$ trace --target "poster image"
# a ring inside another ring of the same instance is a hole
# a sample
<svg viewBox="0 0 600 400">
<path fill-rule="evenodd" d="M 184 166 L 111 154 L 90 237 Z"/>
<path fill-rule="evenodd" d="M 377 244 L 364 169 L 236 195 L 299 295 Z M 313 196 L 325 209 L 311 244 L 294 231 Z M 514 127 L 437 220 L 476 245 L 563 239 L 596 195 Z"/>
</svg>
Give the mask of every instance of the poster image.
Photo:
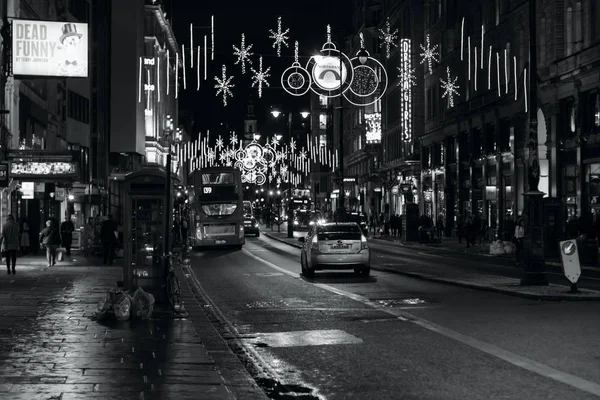
<svg viewBox="0 0 600 400">
<path fill-rule="evenodd" d="M 13 74 L 19 76 L 83 77 L 88 77 L 88 25 L 84 23 L 63 22 L 14 19 L 12 23 L 12 54 Z"/>
</svg>

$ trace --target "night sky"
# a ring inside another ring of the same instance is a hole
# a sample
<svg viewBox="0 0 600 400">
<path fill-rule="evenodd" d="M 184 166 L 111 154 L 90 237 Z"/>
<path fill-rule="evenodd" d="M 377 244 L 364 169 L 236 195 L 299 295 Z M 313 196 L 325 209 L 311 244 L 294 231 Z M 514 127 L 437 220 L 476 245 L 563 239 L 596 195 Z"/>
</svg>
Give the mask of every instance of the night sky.
<svg viewBox="0 0 600 400">
<path fill-rule="evenodd" d="M 300 62 L 304 67 L 309 56 L 320 50 L 326 38 L 326 25 L 331 23 L 333 39 L 342 38 L 351 33 L 351 0 L 314 0 L 292 1 L 253 0 L 241 5 L 239 1 L 214 1 L 173 0 L 171 18 L 179 45 L 190 45 L 190 23 L 194 24 L 194 46 L 203 45 L 203 37 L 206 33 L 210 46 L 210 16 L 215 15 L 215 60 L 209 62 L 207 81 L 202 80 L 200 91 L 196 90 L 196 70 L 189 69 L 189 52 L 186 50 L 187 78 L 187 89 L 179 92 L 179 110 L 189 110 L 193 113 L 194 123 L 192 137 L 208 129 L 215 133 L 226 133 L 231 130 L 241 135 L 248 102 L 252 98 L 259 123 L 259 130 L 268 128 L 264 125 L 274 123 L 268 111 L 272 105 L 284 111 L 289 110 L 298 112 L 309 109 L 310 96 L 295 97 L 288 94 L 281 88 L 280 79 L 281 73 L 294 62 L 294 41 L 298 39 Z M 252 66 L 258 70 L 258 56 L 263 55 L 263 70 L 270 66 L 269 87 L 263 87 L 262 98 L 258 98 L 258 87 L 251 88 L 252 72 L 246 64 L 246 73 L 242 76 L 240 64 L 236 65 L 232 46 L 241 47 L 241 33 L 245 34 L 246 46 L 252 44 Z M 221 76 L 221 67 L 224 63 L 227 67 L 227 76 L 234 76 L 233 98 L 228 98 L 228 105 L 224 108 L 221 96 L 216 97 L 214 75 Z M 282 16 L 282 30 L 289 28 L 288 47 L 282 46 L 279 59 L 268 30 L 277 30 L 277 17 Z"/>
</svg>

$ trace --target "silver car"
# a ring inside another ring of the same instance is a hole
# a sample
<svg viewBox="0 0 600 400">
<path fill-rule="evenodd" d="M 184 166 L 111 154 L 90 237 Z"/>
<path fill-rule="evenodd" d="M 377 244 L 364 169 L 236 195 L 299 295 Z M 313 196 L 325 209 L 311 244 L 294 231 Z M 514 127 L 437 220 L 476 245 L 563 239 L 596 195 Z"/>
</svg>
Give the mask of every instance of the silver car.
<svg viewBox="0 0 600 400">
<path fill-rule="evenodd" d="M 353 269 L 356 274 L 369 277 L 370 271 L 370 253 L 366 237 L 357 223 L 353 222 L 347 223 L 324 223 L 311 226 L 306 237 L 300 237 L 299 241 L 303 243 L 301 251 L 301 259 L 302 273 L 308 277 L 313 277 L 316 270 L 333 269 Z"/>
</svg>

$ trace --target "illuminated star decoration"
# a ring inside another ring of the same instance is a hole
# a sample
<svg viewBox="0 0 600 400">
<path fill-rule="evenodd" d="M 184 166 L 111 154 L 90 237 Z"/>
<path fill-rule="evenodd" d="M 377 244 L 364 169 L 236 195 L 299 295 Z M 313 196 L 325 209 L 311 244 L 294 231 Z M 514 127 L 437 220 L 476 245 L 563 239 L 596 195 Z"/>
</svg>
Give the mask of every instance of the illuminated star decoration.
<svg viewBox="0 0 600 400">
<path fill-rule="evenodd" d="M 282 32 L 281 21 L 281 17 L 278 17 L 278 25 L 277 32 L 270 30 L 269 31 L 271 35 L 269 38 L 274 39 L 273 48 L 277 48 L 277 54 L 280 58 L 281 50 L 281 44 L 283 44 L 287 47 L 289 47 L 286 41 L 290 37 L 286 36 L 289 31 L 289 28 Z"/>
<path fill-rule="evenodd" d="M 458 91 L 459 87 L 456 83 L 458 77 L 452 78 L 450 74 L 450 69 L 451 68 L 447 67 L 447 80 L 445 81 L 440 78 L 441 86 L 444 90 L 444 93 L 442 94 L 442 98 L 448 96 L 449 107 L 454 107 L 454 95 L 460 96 Z"/>
<path fill-rule="evenodd" d="M 270 72 L 270 67 L 263 71 L 262 60 L 262 56 L 260 56 L 259 61 L 259 67 L 258 71 L 251 67 L 253 73 L 252 82 L 252 88 L 258 83 L 258 94 L 260 99 L 262 96 L 262 90 L 263 84 L 268 87 L 270 86 L 266 78 L 270 77 L 269 70 Z"/>
<path fill-rule="evenodd" d="M 428 68 L 430 75 L 432 72 L 432 59 L 439 63 L 441 61 L 436 57 L 440 55 L 436 50 L 438 45 L 431 47 L 429 33 L 426 36 L 426 47 L 419 45 L 423 51 L 420 55 L 422 58 L 420 64 L 423 64 L 426 60 L 428 63 Z"/>
<path fill-rule="evenodd" d="M 233 55 L 237 56 L 236 65 L 241 63 L 242 74 L 245 74 L 245 67 L 246 63 L 253 64 L 249 57 L 254 54 L 249 51 L 253 46 L 252 44 L 246 47 L 245 40 L 245 36 L 242 32 L 241 37 L 241 46 L 239 47 L 233 46 L 234 51 Z"/>
<path fill-rule="evenodd" d="M 390 59 L 390 49 L 393 45 L 393 47 L 397 47 L 397 42 L 398 36 L 397 38 L 398 28 L 392 34 L 390 26 L 389 19 L 386 22 L 386 27 L 385 31 L 379 28 L 380 34 L 379 38 L 382 40 L 380 47 L 383 47 L 383 45 L 386 45 L 386 58 Z"/>
<path fill-rule="evenodd" d="M 227 78 L 226 67 L 224 64 L 222 67 L 222 78 L 220 79 L 215 76 L 214 78 L 218 84 L 215 84 L 215 89 L 217 89 L 216 96 L 222 93 L 223 101 L 224 106 L 227 106 L 227 97 L 233 97 L 231 90 L 235 85 L 230 81 L 233 79 L 233 75 Z"/>
<path fill-rule="evenodd" d="M 399 79 L 398 86 L 405 87 L 416 86 L 416 82 L 415 69 L 397 67 L 399 73 L 398 76 Z"/>
</svg>

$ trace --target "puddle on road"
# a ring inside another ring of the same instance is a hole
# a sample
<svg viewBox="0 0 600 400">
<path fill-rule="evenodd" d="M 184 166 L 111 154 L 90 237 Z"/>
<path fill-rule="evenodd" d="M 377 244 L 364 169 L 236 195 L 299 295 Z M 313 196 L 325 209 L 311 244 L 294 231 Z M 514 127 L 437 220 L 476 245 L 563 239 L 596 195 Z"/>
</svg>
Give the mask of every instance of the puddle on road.
<svg viewBox="0 0 600 400">
<path fill-rule="evenodd" d="M 422 298 L 418 298 L 413 298 L 391 299 L 380 299 L 374 300 L 376 303 L 384 307 L 405 306 L 415 306 L 419 305 L 428 304 L 432 302 Z"/>
</svg>

